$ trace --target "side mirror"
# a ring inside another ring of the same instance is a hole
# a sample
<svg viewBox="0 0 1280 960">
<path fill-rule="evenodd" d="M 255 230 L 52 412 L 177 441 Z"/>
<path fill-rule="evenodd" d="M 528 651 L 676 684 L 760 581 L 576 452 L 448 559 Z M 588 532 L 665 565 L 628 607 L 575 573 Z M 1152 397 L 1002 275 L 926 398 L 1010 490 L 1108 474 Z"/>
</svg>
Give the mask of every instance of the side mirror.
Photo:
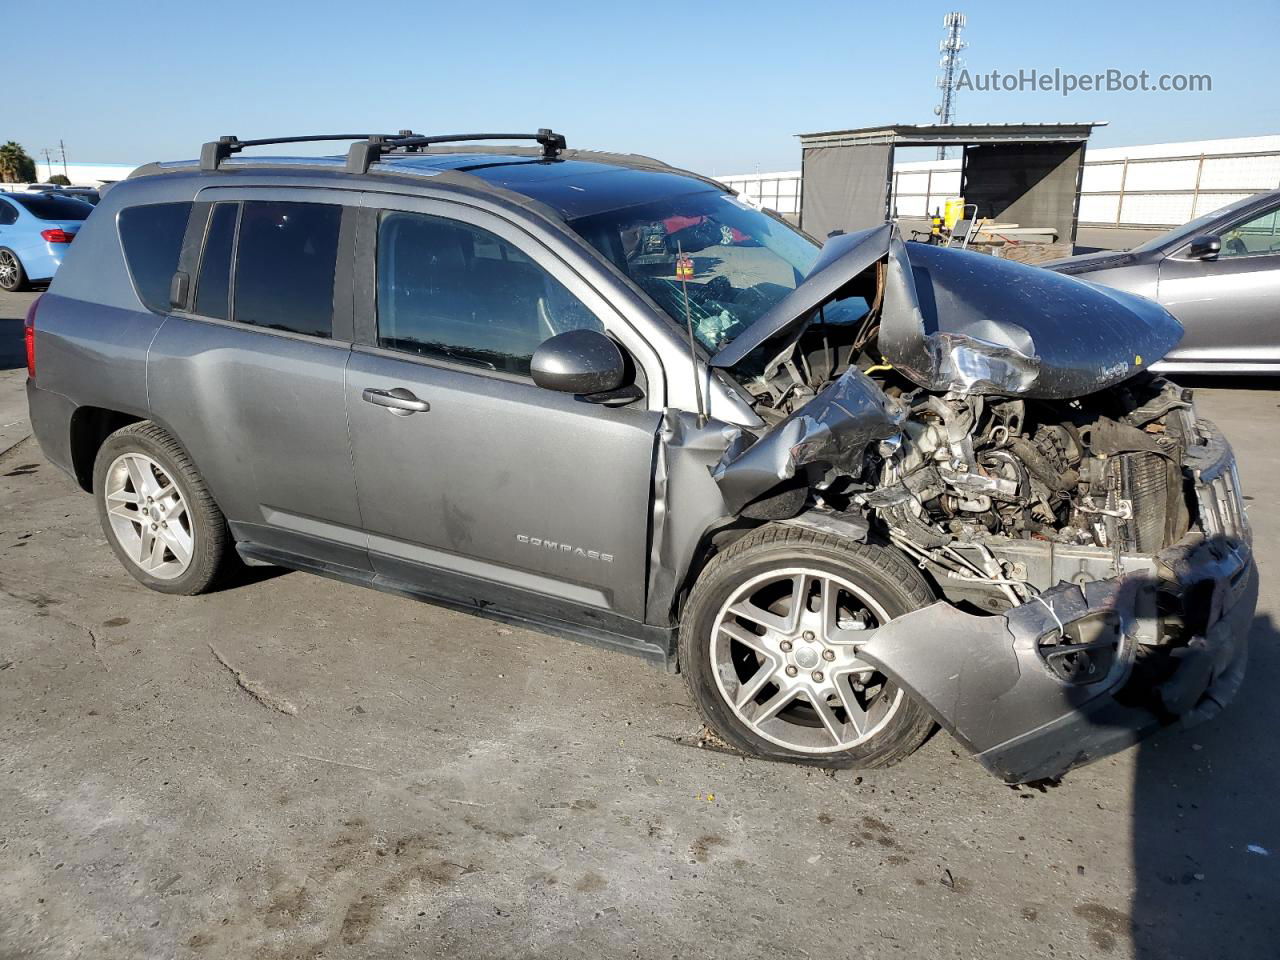
<svg viewBox="0 0 1280 960">
<path fill-rule="evenodd" d="M 538 346 L 531 359 L 531 372 L 534 383 L 543 388 L 569 393 L 587 395 L 611 392 L 622 386 L 626 371 L 626 362 L 619 348 L 610 338 L 599 332 L 591 330 L 573 330 L 553 336 Z"/>
<path fill-rule="evenodd" d="M 1188 252 L 1188 256 L 1193 259 L 1209 260 L 1217 258 L 1222 248 L 1222 243 L 1220 237 L 1208 234 L 1195 236 L 1192 240 Z"/>
</svg>

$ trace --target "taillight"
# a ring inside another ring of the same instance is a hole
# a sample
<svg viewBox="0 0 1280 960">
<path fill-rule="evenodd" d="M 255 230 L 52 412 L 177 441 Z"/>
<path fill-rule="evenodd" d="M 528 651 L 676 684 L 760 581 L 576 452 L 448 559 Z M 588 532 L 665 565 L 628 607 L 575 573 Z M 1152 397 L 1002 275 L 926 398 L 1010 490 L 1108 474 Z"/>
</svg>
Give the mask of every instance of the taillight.
<svg viewBox="0 0 1280 960">
<path fill-rule="evenodd" d="M 27 370 L 29 378 L 34 379 L 36 374 L 35 353 L 35 320 L 37 308 L 42 296 L 36 298 L 31 304 L 26 313 L 24 323 L 24 341 L 26 354 Z"/>
<path fill-rule="evenodd" d="M 60 228 L 54 228 L 41 231 L 41 235 L 44 240 L 50 243 L 70 243 L 74 238 L 75 234 L 71 232 L 67 232 Z"/>
</svg>

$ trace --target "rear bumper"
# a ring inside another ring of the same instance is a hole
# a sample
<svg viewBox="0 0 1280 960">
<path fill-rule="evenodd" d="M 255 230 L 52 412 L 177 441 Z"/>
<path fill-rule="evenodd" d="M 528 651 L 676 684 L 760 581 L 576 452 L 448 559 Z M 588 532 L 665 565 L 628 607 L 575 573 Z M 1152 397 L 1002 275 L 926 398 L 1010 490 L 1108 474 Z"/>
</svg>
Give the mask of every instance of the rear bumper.
<svg viewBox="0 0 1280 960">
<path fill-rule="evenodd" d="M 70 442 L 71 434 L 71 422 L 76 406 L 71 400 L 55 392 L 40 389 L 32 379 L 27 379 L 26 386 L 30 420 L 33 433 L 46 459 L 74 478 L 75 474 Z"/>
<path fill-rule="evenodd" d="M 1150 569 L 1077 585 L 1064 582 L 1000 616 L 974 616 L 942 601 L 881 626 L 859 653 L 907 690 L 992 773 L 1010 784 L 1057 777 L 1075 767 L 1125 748 L 1162 726 L 1195 724 L 1211 718 L 1232 700 L 1244 679 L 1248 639 L 1257 604 L 1258 578 L 1230 447 L 1214 430 L 1207 445 L 1189 455 L 1186 465 L 1198 491 L 1200 528 L 1154 558 Z"/>
</svg>

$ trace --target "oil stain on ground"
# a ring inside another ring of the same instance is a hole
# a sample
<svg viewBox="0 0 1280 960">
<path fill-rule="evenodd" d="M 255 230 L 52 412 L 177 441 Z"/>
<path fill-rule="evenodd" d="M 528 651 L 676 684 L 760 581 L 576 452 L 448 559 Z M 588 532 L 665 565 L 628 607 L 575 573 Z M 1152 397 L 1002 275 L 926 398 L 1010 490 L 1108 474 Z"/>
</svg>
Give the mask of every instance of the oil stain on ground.
<svg viewBox="0 0 1280 960">
<path fill-rule="evenodd" d="M 1119 939 L 1128 935 L 1132 921 L 1129 915 L 1110 907 L 1092 902 L 1086 902 L 1075 906 L 1073 913 L 1090 924 L 1089 937 L 1091 942 L 1101 950 L 1111 952 L 1115 947 Z"/>
</svg>

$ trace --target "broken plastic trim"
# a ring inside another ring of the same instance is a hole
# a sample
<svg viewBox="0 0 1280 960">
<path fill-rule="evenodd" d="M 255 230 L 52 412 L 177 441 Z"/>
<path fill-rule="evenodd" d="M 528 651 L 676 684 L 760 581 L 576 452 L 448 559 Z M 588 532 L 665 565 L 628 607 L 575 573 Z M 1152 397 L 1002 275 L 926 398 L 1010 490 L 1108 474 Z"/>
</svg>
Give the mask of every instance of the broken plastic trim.
<svg viewBox="0 0 1280 960">
<path fill-rule="evenodd" d="M 1238 690 L 1247 654 L 1247 637 L 1257 601 L 1257 577 L 1247 544 L 1231 537 L 1189 538 L 1159 556 L 1183 588 L 1200 581 L 1214 584 L 1213 617 L 1207 632 L 1170 655 L 1178 664 L 1175 674 L 1158 690 L 1164 713 L 1129 704 L 1116 696 L 1130 676 L 1136 639 L 1156 616 L 1155 592 L 1168 582 L 1139 572 L 1081 585 L 1062 583 L 1000 616 L 975 616 L 942 600 L 873 630 L 858 654 L 901 685 L 988 770 L 1011 784 L 1059 777 L 1070 769 L 1129 746 L 1159 726 L 1177 720 L 1187 726 L 1213 715 Z M 1043 641 L 1061 637 L 1075 625 L 1102 616 L 1113 620 L 1117 632 L 1115 656 L 1102 678 L 1086 683 L 1067 681 L 1054 674 L 1042 658 L 1058 648 Z"/>
</svg>

